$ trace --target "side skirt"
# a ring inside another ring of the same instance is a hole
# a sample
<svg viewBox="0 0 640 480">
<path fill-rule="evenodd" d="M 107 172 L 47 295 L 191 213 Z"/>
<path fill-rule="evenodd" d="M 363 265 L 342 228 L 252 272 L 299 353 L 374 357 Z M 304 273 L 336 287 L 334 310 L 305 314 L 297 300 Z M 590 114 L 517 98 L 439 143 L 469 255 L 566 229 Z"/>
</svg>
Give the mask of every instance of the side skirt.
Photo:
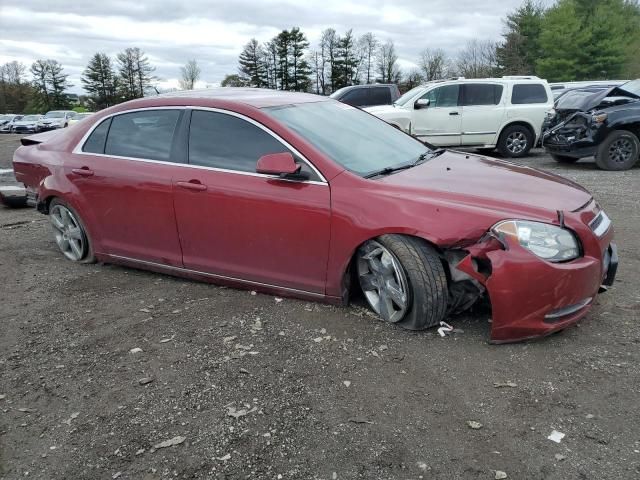
<svg viewBox="0 0 640 480">
<path fill-rule="evenodd" d="M 219 285 L 242 289 L 254 289 L 261 292 L 279 295 L 294 298 L 298 298 L 329 303 L 339 305 L 343 304 L 342 298 L 330 296 L 323 294 L 247 280 L 238 278 L 198 271 L 180 267 L 163 264 L 116 255 L 108 254 L 96 254 L 96 257 L 102 262 L 116 264 L 138 269 L 151 271 L 178 277 L 191 279 Z"/>
</svg>

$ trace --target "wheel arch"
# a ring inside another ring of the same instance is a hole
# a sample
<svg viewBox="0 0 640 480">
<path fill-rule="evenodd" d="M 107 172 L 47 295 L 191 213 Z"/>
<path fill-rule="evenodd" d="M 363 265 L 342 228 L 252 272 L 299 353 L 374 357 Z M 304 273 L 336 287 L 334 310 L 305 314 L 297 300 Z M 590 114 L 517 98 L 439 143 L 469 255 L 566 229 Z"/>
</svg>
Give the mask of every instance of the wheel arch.
<svg viewBox="0 0 640 480">
<path fill-rule="evenodd" d="M 358 288 L 355 265 L 358 251 L 366 242 L 376 239 L 384 235 L 400 235 L 417 239 L 432 247 L 438 254 L 443 265 L 447 278 L 447 283 L 451 280 L 449 266 L 444 257 L 444 249 L 432 238 L 429 235 L 413 231 L 409 232 L 401 229 L 395 229 L 389 231 L 379 232 L 363 240 L 352 249 L 341 271 L 342 299 L 344 304 L 347 304 L 354 292 L 354 288 Z"/>
<path fill-rule="evenodd" d="M 533 138 L 534 144 L 536 140 L 536 133 L 535 129 L 531 123 L 526 120 L 512 120 L 502 126 L 496 138 L 496 144 L 499 142 L 502 135 L 505 130 L 510 127 L 518 125 L 527 128 L 531 134 Z"/>
</svg>

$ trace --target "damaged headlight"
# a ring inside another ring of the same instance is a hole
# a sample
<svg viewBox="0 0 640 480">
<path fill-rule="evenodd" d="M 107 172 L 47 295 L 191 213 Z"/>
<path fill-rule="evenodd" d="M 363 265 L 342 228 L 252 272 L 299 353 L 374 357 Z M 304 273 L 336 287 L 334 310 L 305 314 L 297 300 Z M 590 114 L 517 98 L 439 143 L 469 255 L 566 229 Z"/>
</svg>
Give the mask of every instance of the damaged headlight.
<svg viewBox="0 0 640 480">
<path fill-rule="evenodd" d="M 508 220 L 499 223 L 492 227 L 493 232 L 505 235 L 510 237 L 516 241 L 523 247 L 527 249 L 539 257 L 552 262 L 561 262 L 571 260 L 579 257 L 580 251 L 578 241 L 570 230 L 549 224 L 522 220 Z"/>
<path fill-rule="evenodd" d="M 605 113 L 600 113 L 596 114 L 593 114 L 592 117 L 592 121 L 596 124 L 600 124 L 604 123 L 607 118 L 607 114 Z"/>
</svg>

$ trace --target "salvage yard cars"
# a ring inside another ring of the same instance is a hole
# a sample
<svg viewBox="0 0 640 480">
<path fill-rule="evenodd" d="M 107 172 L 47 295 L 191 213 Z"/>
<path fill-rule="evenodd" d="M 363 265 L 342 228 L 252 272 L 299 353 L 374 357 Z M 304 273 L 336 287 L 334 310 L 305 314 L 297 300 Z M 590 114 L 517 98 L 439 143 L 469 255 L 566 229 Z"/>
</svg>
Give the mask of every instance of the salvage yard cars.
<svg viewBox="0 0 640 480">
<path fill-rule="evenodd" d="M 640 153 L 640 79 L 598 92 L 583 90 L 570 91 L 560 97 L 554 109 L 548 113 L 544 126 L 549 129 L 544 133 L 542 144 L 555 160 L 562 163 L 573 163 L 584 157 L 594 156 L 598 167 L 605 170 L 626 170 L 632 168 L 638 161 Z"/>
<path fill-rule="evenodd" d="M 42 115 L 27 115 L 18 120 L 14 120 L 13 125 L 12 123 L 11 133 L 36 133 L 40 131 L 38 123 L 43 117 Z"/>
<path fill-rule="evenodd" d="M 102 111 L 71 129 L 24 137 L 13 158 L 16 179 L 28 188 L 30 203 L 49 216 L 55 241 L 65 258 L 75 262 L 102 261 L 276 294 L 343 304 L 360 291 L 381 319 L 415 330 L 436 326 L 449 314 L 467 309 L 479 299 L 489 300 L 492 310 L 491 341 L 508 342 L 549 334 L 574 324 L 589 311 L 602 285 L 612 285 L 618 263 L 610 219 L 585 189 L 561 177 L 482 156 L 428 148 L 420 141 L 354 107 L 315 95 L 266 90 L 226 88 L 179 92 L 128 102 Z"/>
<path fill-rule="evenodd" d="M 526 156 L 531 148 L 537 144 L 546 112 L 553 107 L 553 97 L 547 82 L 536 77 L 507 76 L 493 79 L 460 79 L 433 81 L 408 91 L 391 106 L 371 107 L 365 110 L 423 141 L 436 146 L 461 146 L 488 149 L 497 148 L 504 156 L 518 158 Z"/>
<path fill-rule="evenodd" d="M 37 123 L 39 130 L 43 131 L 64 128 L 69 125 L 69 120 L 75 116 L 77 112 L 71 111 L 60 110 L 58 111 L 50 111 L 46 113 L 42 119 Z"/>
</svg>

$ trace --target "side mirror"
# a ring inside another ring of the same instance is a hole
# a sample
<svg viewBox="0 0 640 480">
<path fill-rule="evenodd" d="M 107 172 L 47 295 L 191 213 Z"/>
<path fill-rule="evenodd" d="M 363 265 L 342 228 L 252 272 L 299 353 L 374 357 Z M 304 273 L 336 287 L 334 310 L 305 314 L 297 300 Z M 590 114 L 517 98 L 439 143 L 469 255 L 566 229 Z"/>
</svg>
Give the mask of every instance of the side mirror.
<svg viewBox="0 0 640 480">
<path fill-rule="evenodd" d="M 268 154 L 260 157 L 257 163 L 256 170 L 257 173 L 276 175 L 284 176 L 296 174 L 300 170 L 301 166 L 295 163 L 293 156 L 288 152 L 281 152 L 283 153 Z"/>
<path fill-rule="evenodd" d="M 430 100 L 421 98 L 421 99 L 416 100 L 416 101 L 414 104 L 414 109 L 416 109 L 427 108 L 430 104 Z"/>
</svg>

